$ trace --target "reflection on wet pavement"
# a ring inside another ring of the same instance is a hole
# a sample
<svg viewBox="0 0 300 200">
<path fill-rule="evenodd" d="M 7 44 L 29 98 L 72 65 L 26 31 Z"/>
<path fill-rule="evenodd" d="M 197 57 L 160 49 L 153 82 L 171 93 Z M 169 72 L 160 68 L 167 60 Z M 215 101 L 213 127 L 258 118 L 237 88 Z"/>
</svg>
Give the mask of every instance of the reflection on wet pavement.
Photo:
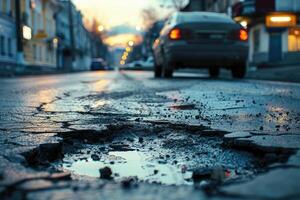
<svg viewBox="0 0 300 200">
<path fill-rule="evenodd" d="M 65 162 L 63 165 L 64 168 L 73 172 L 80 175 L 84 175 L 94 177 L 100 177 L 99 169 L 106 167 L 110 167 L 114 175 L 113 176 L 115 180 L 120 180 L 129 177 L 137 177 L 141 181 L 152 183 L 154 182 L 159 183 L 170 185 L 191 185 L 192 172 L 187 171 L 183 173 L 182 168 L 178 165 L 173 165 L 165 163 L 160 163 L 156 161 L 150 161 L 146 153 L 137 151 L 113 151 L 108 153 L 108 155 L 102 156 L 98 162 L 90 158 L 87 160 L 78 160 L 71 164 Z"/>
<path fill-rule="evenodd" d="M 299 85 L 250 81 L 240 81 L 176 78 L 169 80 L 152 78 L 152 74 L 144 72 L 134 73 L 124 72 L 120 74 L 114 72 L 105 74 L 97 73 L 87 73 L 43 78 L 7 80 L 1 82 L 3 86 L 0 90 L 2 108 L 0 114 L 0 130 L 4 132 L 2 139 L 3 152 L 13 151 L 40 144 L 30 154 L 38 169 L 45 167 L 38 164 L 47 164 L 45 171 L 59 170 L 68 170 L 73 172 L 74 183 L 85 176 L 100 178 L 99 170 L 107 166 L 113 171 L 112 178 L 118 183 L 128 176 L 136 176 L 140 182 L 160 183 L 168 185 L 191 185 L 199 177 L 199 185 L 203 185 L 203 177 L 217 177 L 224 185 L 245 182 L 262 175 L 273 167 L 265 168 L 271 164 L 285 162 L 290 153 L 290 149 L 299 149 L 299 126 L 300 122 L 299 105 Z M 56 160 L 44 161 L 48 152 L 56 152 L 58 145 L 64 149 L 52 158 Z M 224 133 L 232 134 L 224 138 Z M 12 155 L 6 154 L 5 159 Z M 111 136 L 116 138 L 111 142 Z M 61 154 L 65 156 L 61 161 Z M 113 180 L 108 184 L 115 184 Z M 288 152 L 281 153 L 282 149 Z"/>
</svg>

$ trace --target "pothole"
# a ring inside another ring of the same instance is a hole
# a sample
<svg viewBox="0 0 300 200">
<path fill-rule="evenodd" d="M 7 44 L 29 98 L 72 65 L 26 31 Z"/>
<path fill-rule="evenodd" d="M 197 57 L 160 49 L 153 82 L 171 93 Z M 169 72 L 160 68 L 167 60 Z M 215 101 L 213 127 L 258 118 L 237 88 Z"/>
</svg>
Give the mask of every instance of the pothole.
<svg viewBox="0 0 300 200">
<path fill-rule="evenodd" d="M 68 145 L 71 145 L 71 150 L 66 153 L 61 161 L 55 163 L 56 167 L 64 170 L 71 171 L 76 177 L 81 176 L 100 178 L 100 169 L 109 168 L 111 172 L 108 176 L 115 181 L 120 182 L 125 179 L 131 177 L 135 177 L 139 182 L 156 183 L 167 185 L 192 185 L 196 183 L 210 182 L 212 181 L 220 185 L 223 184 L 247 180 L 253 178 L 260 172 L 264 171 L 257 157 L 250 153 L 235 150 L 224 147 L 222 137 L 210 136 L 204 131 L 206 136 L 202 136 L 198 131 L 196 135 L 193 131 L 174 129 L 161 125 L 149 127 L 141 126 L 115 130 L 109 141 L 103 141 L 97 144 L 88 144 L 77 138 L 75 143 L 68 141 Z"/>
</svg>

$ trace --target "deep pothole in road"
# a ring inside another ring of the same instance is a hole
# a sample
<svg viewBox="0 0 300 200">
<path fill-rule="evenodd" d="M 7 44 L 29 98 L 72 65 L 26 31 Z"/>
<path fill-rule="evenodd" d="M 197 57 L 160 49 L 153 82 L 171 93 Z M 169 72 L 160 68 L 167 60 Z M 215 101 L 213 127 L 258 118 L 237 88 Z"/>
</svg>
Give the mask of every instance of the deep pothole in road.
<svg viewBox="0 0 300 200">
<path fill-rule="evenodd" d="M 120 182 L 129 178 L 142 182 L 169 185 L 190 185 L 197 184 L 204 185 L 215 184 L 220 185 L 229 183 L 242 181 L 253 178 L 260 172 L 265 170 L 259 158 L 250 153 L 231 149 L 224 146 L 222 137 L 219 136 L 222 132 L 207 130 L 203 126 L 193 128 L 186 126 L 181 127 L 173 126 L 146 124 L 142 124 L 114 129 L 107 133 L 111 135 L 100 142 L 91 144 L 88 140 L 84 139 L 84 135 L 74 137 L 70 137 L 71 133 L 65 136 L 65 147 L 64 158 L 54 163 L 55 168 L 72 172 L 75 177 L 89 177 L 109 179 Z"/>
</svg>

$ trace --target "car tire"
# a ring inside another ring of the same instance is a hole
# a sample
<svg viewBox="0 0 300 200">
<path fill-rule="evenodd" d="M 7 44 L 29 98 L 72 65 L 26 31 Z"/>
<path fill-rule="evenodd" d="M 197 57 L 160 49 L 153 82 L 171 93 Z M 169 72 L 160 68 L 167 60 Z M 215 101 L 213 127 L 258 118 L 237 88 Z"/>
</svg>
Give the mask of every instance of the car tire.
<svg viewBox="0 0 300 200">
<path fill-rule="evenodd" d="M 158 65 L 157 64 L 154 68 L 154 77 L 157 78 L 161 78 L 162 74 L 162 67 Z"/>
<path fill-rule="evenodd" d="M 164 59 L 163 70 L 163 74 L 164 78 L 172 78 L 173 76 L 173 66 L 171 66 L 171 64 Z"/>
<path fill-rule="evenodd" d="M 209 74 L 211 78 L 215 78 L 219 77 L 220 73 L 220 68 L 218 67 L 210 67 L 209 70 Z"/>
<path fill-rule="evenodd" d="M 247 68 L 247 64 L 245 63 L 240 63 L 240 64 L 236 66 L 231 68 L 231 70 L 233 78 L 241 79 L 245 77 L 246 76 Z"/>
</svg>

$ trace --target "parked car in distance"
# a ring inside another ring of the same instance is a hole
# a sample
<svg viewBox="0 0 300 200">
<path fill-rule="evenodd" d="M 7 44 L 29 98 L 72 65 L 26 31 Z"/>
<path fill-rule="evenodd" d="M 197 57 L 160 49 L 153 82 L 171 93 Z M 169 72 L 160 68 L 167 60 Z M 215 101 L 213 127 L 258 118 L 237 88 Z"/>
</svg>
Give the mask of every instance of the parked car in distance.
<svg viewBox="0 0 300 200">
<path fill-rule="evenodd" d="M 174 70 L 187 67 L 192 68 L 208 68 L 211 77 L 217 77 L 220 72 L 220 68 L 225 68 L 231 70 L 234 78 L 242 78 L 246 75 L 247 67 L 247 61 L 249 48 L 248 43 L 248 32 L 243 27 L 228 16 L 223 14 L 208 12 L 179 12 L 172 15 L 166 22 L 162 30 L 158 39 L 154 42 L 153 47 L 155 66 L 155 77 L 159 77 L 163 76 L 168 78 L 172 77 Z"/>
<path fill-rule="evenodd" d="M 91 67 L 90 66 L 91 71 L 103 70 L 107 70 L 109 69 L 107 64 L 104 59 L 100 58 L 96 58 L 92 60 Z"/>
<path fill-rule="evenodd" d="M 146 69 L 153 68 L 154 66 L 154 58 L 151 56 L 149 57 L 145 60 L 138 60 L 128 63 L 123 67 L 127 68 L 126 67 L 130 69 Z"/>
<path fill-rule="evenodd" d="M 142 62 L 144 61 L 138 60 L 134 61 L 131 62 L 126 64 L 124 67 L 130 68 L 134 69 L 133 68 L 141 67 L 142 66 Z"/>
<path fill-rule="evenodd" d="M 147 68 L 153 68 L 154 66 L 154 58 L 151 56 L 149 57 L 142 63 L 142 67 Z"/>
</svg>

